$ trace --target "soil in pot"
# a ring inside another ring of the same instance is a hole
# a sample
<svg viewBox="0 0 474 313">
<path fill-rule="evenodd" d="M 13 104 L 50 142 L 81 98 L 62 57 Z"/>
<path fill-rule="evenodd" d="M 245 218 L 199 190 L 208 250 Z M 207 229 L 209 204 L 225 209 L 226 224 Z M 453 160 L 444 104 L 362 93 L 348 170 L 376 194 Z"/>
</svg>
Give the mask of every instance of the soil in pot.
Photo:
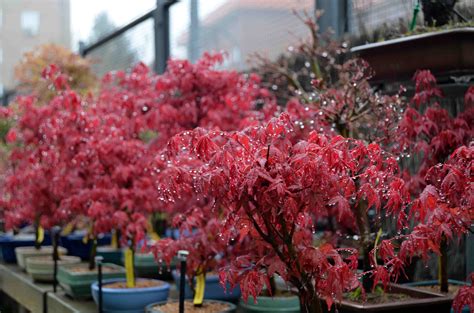
<svg viewBox="0 0 474 313">
<path fill-rule="evenodd" d="M 139 280 L 135 282 L 135 287 L 127 287 L 127 286 L 126 282 L 121 282 L 123 281 L 118 282 L 114 282 L 109 284 L 104 285 L 105 288 L 118 289 L 127 289 L 142 288 L 157 287 L 163 285 L 163 282 L 155 280 Z"/>
<path fill-rule="evenodd" d="M 198 307 L 194 305 L 192 301 L 185 301 L 185 313 L 222 313 L 235 312 L 236 308 L 233 304 L 225 302 L 212 300 L 205 300 L 202 305 Z M 179 313 L 179 301 L 173 301 L 162 304 L 158 304 L 152 305 L 147 307 L 147 313 Z"/>
<path fill-rule="evenodd" d="M 450 301 L 447 297 L 437 294 L 400 285 L 390 284 L 384 293 L 377 292 L 366 295 L 366 299 L 349 299 L 351 294 L 346 294 L 344 298 L 341 302 L 337 302 L 335 306 L 333 305 L 330 312 L 348 313 L 365 312 L 373 312 L 396 313 L 400 312 L 411 313 L 425 312 L 436 313 L 446 313 L 450 312 Z M 323 310 L 327 310 L 327 306 L 323 304 Z"/>
</svg>

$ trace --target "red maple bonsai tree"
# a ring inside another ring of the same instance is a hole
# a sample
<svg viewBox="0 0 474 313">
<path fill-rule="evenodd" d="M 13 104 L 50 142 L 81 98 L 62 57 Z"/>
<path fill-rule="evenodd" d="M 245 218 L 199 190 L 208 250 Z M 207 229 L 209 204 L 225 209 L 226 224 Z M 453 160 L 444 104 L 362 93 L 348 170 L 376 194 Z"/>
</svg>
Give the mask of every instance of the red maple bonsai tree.
<svg viewBox="0 0 474 313">
<path fill-rule="evenodd" d="M 407 108 L 398 126 L 395 139 L 395 148 L 402 158 L 409 157 L 402 162 L 409 165 L 404 172 L 404 178 L 408 183 L 411 194 L 416 197 L 427 192 L 427 188 L 432 190 L 433 180 L 433 166 L 447 162 L 455 150 L 464 145 L 468 145 L 474 136 L 474 126 L 473 87 L 469 88 L 465 94 L 464 111 L 456 117 L 452 117 L 446 109 L 441 108 L 438 102 L 443 92 L 436 86 L 436 79 L 429 70 L 420 70 L 414 75 L 415 87 L 415 94 L 412 99 L 413 107 Z M 448 282 L 447 265 L 448 261 L 447 252 L 447 245 L 452 235 L 448 232 L 439 238 L 442 241 L 438 252 L 440 256 L 439 271 L 440 291 L 448 292 Z M 433 205 L 424 208 L 430 210 L 437 210 Z M 425 215 L 421 214 L 422 223 Z"/>
<path fill-rule="evenodd" d="M 168 151 L 171 155 L 178 154 L 185 147 L 204 163 L 189 176 L 197 191 L 208 197 L 214 207 L 223 209 L 226 224 L 222 236 L 228 235 L 225 229 L 237 229 L 241 235 L 249 236 L 253 243 L 259 245 L 258 249 L 267 251 L 266 255 L 249 252 L 232 259 L 230 266 L 221 272 L 221 279 L 240 284 L 245 300 L 250 295 L 257 296 L 273 274 L 277 273 L 298 290 L 302 312 L 322 312 L 320 298 L 326 300 L 329 306 L 345 292 L 360 285 L 357 272 L 357 249 L 337 249 L 328 244 L 318 247 L 313 246 L 312 238 L 315 222 L 331 214 L 348 227 L 355 227 L 359 224 L 358 215 L 353 209 L 366 209 L 352 204 L 364 200 L 380 212 L 383 203 L 388 213 L 398 216 L 400 226 L 404 226 L 405 219 L 404 208 L 408 198 L 403 181 L 397 177 L 398 168 L 397 161 L 376 144 L 366 145 L 360 141 L 337 136 L 330 138 L 312 131 L 305 140 L 298 140 L 300 136 L 288 113 L 265 124 L 251 127 L 239 132 L 209 132 L 199 129 L 177 135 L 170 141 Z M 373 275 L 376 281 L 389 279 L 385 272 L 379 273 L 376 268 L 361 275 Z M 175 179 L 183 179 L 181 174 Z M 364 233 L 370 230 L 360 229 Z"/>
</svg>

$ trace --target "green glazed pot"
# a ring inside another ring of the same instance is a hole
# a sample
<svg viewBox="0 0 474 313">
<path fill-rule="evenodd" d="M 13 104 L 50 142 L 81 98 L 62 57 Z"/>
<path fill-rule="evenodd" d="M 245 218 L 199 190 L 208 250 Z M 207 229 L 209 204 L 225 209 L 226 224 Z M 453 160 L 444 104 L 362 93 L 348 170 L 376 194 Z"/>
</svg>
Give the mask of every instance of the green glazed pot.
<svg viewBox="0 0 474 313">
<path fill-rule="evenodd" d="M 40 257 L 30 257 L 26 259 L 26 270 L 29 275 L 36 281 L 47 282 L 54 282 L 54 262 L 52 256 L 42 256 Z M 68 264 L 77 264 L 81 262 L 81 260 L 79 257 L 71 256 L 61 256 L 60 260 L 58 260 L 58 267 Z"/>
<path fill-rule="evenodd" d="M 112 263 L 118 265 L 123 265 L 122 258 L 122 249 L 119 249 L 108 246 L 104 246 L 102 247 L 97 247 L 97 250 L 96 255 L 98 256 L 102 256 L 103 258 L 103 263 Z"/>
<path fill-rule="evenodd" d="M 78 299 L 86 299 L 91 297 L 91 289 L 90 287 L 92 283 L 98 280 L 97 266 L 94 271 L 75 271 L 72 269 L 81 268 L 88 269 L 88 264 L 82 263 L 80 264 L 69 264 L 60 266 L 58 270 L 58 277 L 57 275 L 58 282 L 69 296 Z M 102 264 L 103 272 L 103 279 L 122 278 L 126 277 L 124 268 L 115 264 L 107 263 Z"/>
<path fill-rule="evenodd" d="M 300 312 L 300 305 L 298 296 L 278 297 L 272 297 L 258 296 L 257 299 L 257 303 L 254 303 L 254 298 L 250 296 L 247 303 L 241 299 L 239 303 L 240 311 L 238 312 L 247 313 L 275 313 L 279 312 L 298 313 Z"/>
<path fill-rule="evenodd" d="M 39 249 L 34 248 L 36 247 L 30 246 L 27 246 L 23 247 L 19 247 L 15 248 L 15 252 L 18 266 L 25 271 L 26 267 L 26 259 L 30 257 L 48 256 L 52 255 L 53 251 L 53 247 L 51 246 L 43 246 Z M 59 255 L 64 255 L 68 254 L 66 249 L 62 247 L 58 247 L 58 251 Z"/>
</svg>

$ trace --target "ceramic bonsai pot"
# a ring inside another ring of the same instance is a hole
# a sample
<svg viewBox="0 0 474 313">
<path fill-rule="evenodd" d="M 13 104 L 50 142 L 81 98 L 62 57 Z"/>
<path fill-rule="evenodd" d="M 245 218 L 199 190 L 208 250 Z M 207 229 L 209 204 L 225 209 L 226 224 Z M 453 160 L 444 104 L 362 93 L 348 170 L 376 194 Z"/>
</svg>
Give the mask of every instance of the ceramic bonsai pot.
<svg viewBox="0 0 474 313">
<path fill-rule="evenodd" d="M 256 304 L 253 297 L 249 297 L 247 302 L 240 300 L 239 304 L 240 312 L 245 313 L 276 313 L 280 312 L 291 313 L 300 313 L 300 307 L 299 298 L 296 296 L 285 296 L 277 297 L 258 296 Z"/>
<path fill-rule="evenodd" d="M 33 246 L 26 246 L 24 247 L 19 247 L 15 249 L 15 252 L 18 266 L 24 270 L 26 269 L 26 260 L 31 257 L 51 256 L 53 252 L 53 246 L 43 246 L 39 249 L 37 249 Z M 60 256 L 67 254 L 67 250 L 62 247 L 58 247 L 58 252 Z"/>
<path fill-rule="evenodd" d="M 97 247 L 97 253 L 96 251 L 97 256 L 102 256 L 103 258 L 103 262 L 106 263 L 112 263 L 118 265 L 122 265 L 122 256 L 123 252 L 122 249 L 112 248 L 114 247 L 108 246 Z"/>
<path fill-rule="evenodd" d="M 17 247 L 21 247 L 34 246 L 35 244 L 35 236 L 32 234 L 23 234 L 15 235 L 5 234 L 0 236 L 0 260 L 6 263 L 16 263 L 17 261 L 15 250 Z M 45 239 L 44 244 L 50 244 L 50 239 L 48 235 Z"/>
<path fill-rule="evenodd" d="M 59 267 L 57 279 L 60 286 L 62 286 L 66 293 L 73 298 L 91 298 L 91 284 L 97 280 L 97 266 L 92 272 L 88 268 L 89 264 L 82 263 L 80 264 L 71 264 L 63 265 Z M 102 264 L 102 274 L 104 279 L 123 278 L 125 277 L 125 272 L 124 268 L 115 264 L 107 263 Z"/>
<path fill-rule="evenodd" d="M 329 312 L 350 313 L 375 313 L 379 312 L 388 313 L 400 313 L 398 312 L 411 313 L 427 312 L 434 313 L 449 313 L 451 308 L 451 300 L 444 296 L 439 294 L 416 289 L 416 288 L 394 284 L 390 284 L 386 292 L 399 293 L 409 296 L 409 298 L 390 302 L 374 304 L 366 303 L 359 303 L 347 300 L 343 300 L 334 304 Z M 327 312 L 327 306 L 323 303 L 323 310 Z"/>
<path fill-rule="evenodd" d="M 426 281 L 412 282 L 404 284 L 404 285 L 413 287 L 432 286 L 436 286 L 439 284 L 437 280 L 433 280 L 429 281 Z M 454 285 L 461 286 L 467 285 L 467 283 L 462 281 L 454 280 L 449 279 L 448 282 L 450 285 Z M 462 313 L 469 313 L 469 307 L 467 306 L 463 308 Z M 440 291 L 440 294 L 444 296 L 449 297 L 452 301 L 454 297 L 454 295 L 448 295 L 442 294 Z M 452 308 L 450 312 L 453 312 Z"/>
<path fill-rule="evenodd" d="M 26 270 L 29 275 L 36 281 L 45 282 L 54 282 L 54 263 L 53 259 L 51 255 L 46 256 L 40 256 L 30 257 L 26 259 Z M 80 258 L 75 256 L 61 256 L 58 262 L 58 267 L 68 264 L 77 264 L 81 262 Z"/>
<path fill-rule="evenodd" d="M 88 260 L 90 257 L 90 253 L 92 246 L 92 241 L 90 240 L 86 243 L 83 242 L 83 239 L 86 233 L 82 231 L 78 231 L 73 233 L 66 236 L 61 236 L 60 240 L 61 242 L 61 246 L 65 247 L 69 251 L 70 255 L 77 256 L 84 260 Z M 109 245 L 111 241 L 111 235 L 106 235 L 98 238 L 97 243 L 98 246 L 105 245 Z"/>
<path fill-rule="evenodd" d="M 104 313 L 144 313 L 145 307 L 151 303 L 166 301 L 168 299 L 170 286 L 168 283 L 156 280 L 149 280 L 160 284 L 156 286 L 143 288 L 124 288 L 120 289 L 107 287 L 108 284 L 126 281 L 123 279 L 109 279 L 103 281 L 102 296 L 103 294 L 103 305 Z M 91 286 L 91 291 L 94 301 L 98 304 L 98 283 L 94 282 Z M 139 279 L 136 281 L 146 281 L 143 279 Z"/>
<path fill-rule="evenodd" d="M 227 291 L 224 290 L 220 284 L 218 275 L 206 274 L 206 282 L 205 286 L 204 299 L 222 300 L 227 301 L 236 302 L 240 299 L 241 293 L 239 286 L 235 286 L 232 290 L 229 284 L 226 286 Z M 180 281 L 180 274 L 176 270 L 172 271 L 173 278 L 179 291 Z M 188 284 L 187 284 L 185 288 L 185 299 L 192 299 L 193 295 L 192 291 Z"/>
<path fill-rule="evenodd" d="M 216 300 L 204 300 L 202 308 L 203 312 L 208 313 L 236 313 L 237 307 L 232 303 Z M 147 306 L 145 312 L 148 313 L 168 313 L 169 311 L 160 310 L 160 306 L 166 305 L 168 302 L 164 301 L 164 302 L 153 303 Z M 210 311 L 209 305 L 213 305 L 214 304 L 222 306 L 226 306 L 227 307 L 214 311 Z M 185 313 L 186 311 L 186 305 L 193 305 L 191 301 L 187 301 L 185 304 Z M 179 302 L 175 301 L 170 302 L 177 307 Z M 199 312 L 198 310 L 194 312 Z M 171 311 L 174 312 L 176 311 Z"/>
<path fill-rule="evenodd" d="M 449 76 L 455 73 L 462 75 L 472 74 L 474 67 L 474 56 L 472 52 L 474 49 L 474 42 L 472 38 L 474 35 L 474 28 L 470 27 L 433 32 L 374 43 L 355 47 L 351 49 L 353 53 L 367 61 L 375 71 L 374 81 L 403 81 L 411 79 L 417 69 L 430 69 L 437 76 Z"/>
</svg>

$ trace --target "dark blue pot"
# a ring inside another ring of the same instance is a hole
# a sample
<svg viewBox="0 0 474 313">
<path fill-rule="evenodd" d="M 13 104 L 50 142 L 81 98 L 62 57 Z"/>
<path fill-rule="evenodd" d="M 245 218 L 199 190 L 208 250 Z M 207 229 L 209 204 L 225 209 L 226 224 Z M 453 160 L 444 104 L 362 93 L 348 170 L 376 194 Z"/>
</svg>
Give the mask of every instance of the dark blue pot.
<svg viewBox="0 0 474 313">
<path fill-rule="evenodd" d="M 103 288 L 103 313 L 141 313 L 145 312 L 145 307 L 152 303 L 165 301 L 168 299 L 170 286 L 168 283 L 162 281 L 160 286 L 144 288 L 123 289 Z M 95 303 L 98 303 L 98 283 L 94 282 L 91 286 L 91 292 Z M 111 279 L 103 281 L 103 285 L 119 281 L 124 281 L 124 279 Z"/>
<path fill-rule="evenodd" d="M 76 256 L 80 257 L 83 261 L 89 259 L 91 251 L 92 246 L 92 242 L 93 241 L 89 240 L 86 245 L 83 241 L 85 234 L 84 232 L 76 232 L 66 236 L 61 236 L 61 241 L 60 245 L 67 249 L 69 253 L 69 255 Z M 100 246 L 106 245 L 110 245 L 111 241 L 111 234 L 106 234 L 108 235 L 100 236 L 97 240 L 97 245 Z"/>
<path fill-rule="evenodd" d="M 425 286 L 432 286 L 437 285 L 440 283 L 436 280 L 431 280 L 429 281 L 423 281 L 406 283 L 403 285 L 412 286 L 410 287 Z M 449 284 L 454 285 L 462 285 L 460 286 L 468 285 L 468 283 L 461 281 L 449 279 L 448 282 Z M 462 313 L 469 313 L 469 307 L 467 306 L 465 306 L 462 311 Z M 450 312 L 454 312 L 452 308 Z"/>
<path fill-rule="evenodd" d="M 235 286 L 234 289 L 231 289 L 230 284 L 227 284 L 225 292 L 220 283 L 218 275 L 206 275 L 206 282 L 204 295 L 204 299 L 208 299 L 221 300 L 226 301 L 235 302 L 239 300 L 241 296 L 241 291 L 239 286 Z M 176 271 L 173 271 L 172 274 L 178 290 L 180 285 L 180 273 Z M 193 293 L 191 289 L 188 284 L 186 284 L 185 291 L 185 298 L 190 300 L 193 296 Z"/>
<path fill-rule="evenodd" d="M 19 247 L 30 246 L 35 246 L 35 234 L 27 235 L 23 234 L 21 235 L 15 235 L 17 236 L 9 235 L 0 235 L 0 260 L 6 263 L 16 263 L 16 259 L 15 248 Z M 49 234 L 45 234 L 45 237 L 42 245 L 51 245 L 51 239 Z"/>
</svg>

